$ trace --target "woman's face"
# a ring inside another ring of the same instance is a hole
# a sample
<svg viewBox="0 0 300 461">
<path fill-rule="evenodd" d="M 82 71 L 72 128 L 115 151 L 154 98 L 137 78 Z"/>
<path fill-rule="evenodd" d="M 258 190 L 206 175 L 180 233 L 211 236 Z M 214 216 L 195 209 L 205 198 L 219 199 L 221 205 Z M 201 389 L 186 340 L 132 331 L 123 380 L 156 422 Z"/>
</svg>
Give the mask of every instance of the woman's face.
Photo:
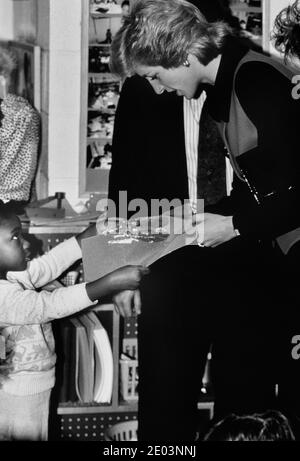
<svg viewBox="0 0 300 461">
<path fill-rule="evenodd" d="M 165 91 L 169 92 L 176 91 L 177 95 L 186 97 L 188 99 L 192 99 L 196 93 L 199 84 L 206 81 L 204 73 L 200 71 L 204 68 L 194 56 L 191 58 L 189 54 L 188 65 L 182 65 L 178 67 L 169 69 L 159 66 L 135 65 L 135 71 L 138 75 L 146 78 L 150 83 L 157 94 L 161 94 Z"/>
</svg>

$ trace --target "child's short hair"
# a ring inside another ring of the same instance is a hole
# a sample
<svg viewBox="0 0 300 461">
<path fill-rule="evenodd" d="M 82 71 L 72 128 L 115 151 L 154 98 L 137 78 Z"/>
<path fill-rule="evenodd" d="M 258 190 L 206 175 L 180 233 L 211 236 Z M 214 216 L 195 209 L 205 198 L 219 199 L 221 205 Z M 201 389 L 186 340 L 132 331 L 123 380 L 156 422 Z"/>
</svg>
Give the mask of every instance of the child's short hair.
<svg viewBox="0 0 300 461">
<path fill-rule="evenodd" d="M 294 441 L 295 438 L 288 420 L 283 414 L 278 411 L 272 410 L 268 410 L 267 412 L 260 414 L 247 415 L 243 416 L 238 416 L 233 413 L 217 423 L 213 427 L 204 438 L 204 441 Z"/>
</svg>

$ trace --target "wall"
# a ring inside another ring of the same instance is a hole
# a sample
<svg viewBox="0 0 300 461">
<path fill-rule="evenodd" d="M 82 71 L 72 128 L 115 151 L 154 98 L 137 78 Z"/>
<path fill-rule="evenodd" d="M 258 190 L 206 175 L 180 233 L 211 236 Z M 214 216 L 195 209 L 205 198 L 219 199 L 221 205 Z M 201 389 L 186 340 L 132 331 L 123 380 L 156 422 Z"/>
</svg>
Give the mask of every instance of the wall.
<svg viewBox="0 0 300 461">
<path fill-rule="evenodd" d="M 48 132 L 49 162 L 49 196 L 56 191 L 66 192 L 68 200 L 72 203 L 77 203 L 79 196 L 79 145 L 81 78 L 81 0 L 50 0 L 50 40 L 49 45 L 50 49 L 49 72 L 49 128 Z"/>
<path fill-rule="evenodd" d="M 13 19 L 14 36 L 16 40 L 29 42 L 37 44 L 38 14 L 38 0 L 13 0 L 13 10 L 14 14 Z"/>
<path fill-rule="evenodd" d="M 13 31 L 13 5 L 12 0 L 0 0 L 0 40 L 8 40 L 13 39 L 14 36 Z"/>
<path fill-rule="evenodd" d="M 50 38 L 50 7 L 49 0 L 38 0 L 36 17 L 37 19 L 37 35 L 36 42 L 41 48 L 41 128 L 41 151 L 39 161 L 38 171 L 36 181 L 37 194 L 39 199 L 44 198 L 48 196 L 48 180 L 49 178 L 48 163 L 50 156 L 48 142 L 49 137 L 48 133 L 49 125 L 49 64 L 50 46 L 49 42 Z"/>
</svg>

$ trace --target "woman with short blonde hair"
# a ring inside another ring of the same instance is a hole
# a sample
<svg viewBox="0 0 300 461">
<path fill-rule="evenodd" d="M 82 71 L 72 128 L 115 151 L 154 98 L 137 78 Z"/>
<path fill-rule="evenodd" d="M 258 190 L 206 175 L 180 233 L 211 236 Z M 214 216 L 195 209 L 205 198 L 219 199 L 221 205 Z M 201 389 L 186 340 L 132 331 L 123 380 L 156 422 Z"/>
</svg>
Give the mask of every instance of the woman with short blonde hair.
<svg viewBox="0 0 300 461">
<path fill-rule="evenodd" d="M 221 53 L 227 36 L 231 34 L 231 29 L 224 21 L 209 23 L 197 8 L 189 2 L 173 0 L 154 0 L 142 1 L 138 0 L 134 4 L 129 15 L 124 19 L 124 23 L 117 33 L 112 45 L 111 71 L 126 77 L 134 73 L 134 64 L 159 65 L 168 68 L 179 66 L 184 63 L 189 53 L 194 54 L 204 66 Z"/>
</svg>

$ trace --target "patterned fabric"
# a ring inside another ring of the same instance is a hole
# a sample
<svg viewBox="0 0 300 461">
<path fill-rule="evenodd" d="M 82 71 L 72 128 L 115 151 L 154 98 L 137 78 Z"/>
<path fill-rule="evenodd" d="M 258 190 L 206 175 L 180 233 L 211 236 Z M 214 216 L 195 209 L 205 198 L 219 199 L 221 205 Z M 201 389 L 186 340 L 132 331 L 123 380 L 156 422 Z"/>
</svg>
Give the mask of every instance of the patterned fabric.
<svg viewBox="0 0 300 461">
<path fill-rule="evenodd" d="M 198 153 L 198 174 L 197 178 L 198 194 L 198 199 L 205 199 L 205 205 L 214 205 L 226 195 L 226 166 L 224 152 L 224 144 L 219 132 L 216 124 L 207 111 L 206 106 L 203 107 L 200 122 Z"/>
<path fill-rule="evenodd" d="M 12 200 L 20 201 L 29 199 L 31 184 L 33 180 L 37 163 L 37 157 L 39 141 L 39 126 L 40 124 L 38 112 L 23 98 L 9 93 L 6 98 L 0 101 L 0 198 L 5 202 Z"/>
</svg>

